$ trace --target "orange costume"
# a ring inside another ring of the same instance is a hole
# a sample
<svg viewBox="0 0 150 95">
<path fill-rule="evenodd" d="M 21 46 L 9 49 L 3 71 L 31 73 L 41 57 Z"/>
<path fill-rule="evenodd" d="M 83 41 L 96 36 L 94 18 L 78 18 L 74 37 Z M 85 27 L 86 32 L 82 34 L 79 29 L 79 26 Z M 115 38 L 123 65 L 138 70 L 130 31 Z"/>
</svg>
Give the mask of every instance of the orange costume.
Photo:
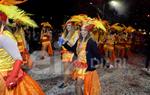
<svg viewBox="0 0 150 95">
<path fill-rule="evenodd" d="M 46 50 L 47 47 L 48 53 L 51 57 L 53 54 L 53 52 L 50 40 L 50 35 L 47 33 L 43 33 L 41 34 L 42 36 L 41 40 L 43 49 Z"/>
<path fill-rule="evenodd" d="M 52 56 L 53 55 L 53 49 L 52 49 L 51 40 L 52 40 L 52 33 L 51 33 L 52 31 L 50 29 L 52 29 L 52 26 L 48 22 L 44 22 L 40 24 L 43 26 L 43 28 L 41 32 L 41 43 L 42 43 L 42 50 L 46 50 L 47 49 L 47 52 L 48 52 L 49 56 Z M 45 29 L 45 30 L 44 30 Z M 47 29 L 47 30 L 46 29 Z M 49 29 L 49 30 L 48 30 Z"/>
<path fill-rule="evenodd" d="M 17 43 L 14 37 L 10 32 L 5 30 L 1 36 L 0 34 L 0 95 L 45 95 L 44 93 L 36 82 L 31 77 L 21 70 L 20 66 L 22 62 L 21 56 L 17 47 Z M 4 40 L 6 41 L 4 45 Z M 16 84 L 16 85 L 13 84 L 17 83 Z"/>
<path fill-rule="evenodd" d="M 124 37 L 125 38 L 123 35 L 123 34 L 119 35 L 118 36 L 117 42 L 115 46 L 116 50 L 117 54 L 116 52 L 117 57 L 121 57 L 121 58 L 125 57 L 125 44 L 126 46 L 125 41 Z"/>
<path fill-rule="evenodd" d="M 17 41 L 19 50 L 21 54 L 23 59 L 23 63 L 29 67 L 30 68 L 32 68 L 32 61 L 30 57 L 30 55 L 27 49 L 26 48 L 26 43 L 24 31 L 22 28 L 18 29 L 14 34 L 14 35 Z"/>
<path fill-rule="evenodd" d="M 77 54 L 77 59 L 72 62 L 73 68 L 71 74 L 72 77 L 76 82 L 75 86 L 76 92 L 77 95 L 83 95 L 83 92 L 84 94 L 85 95 L 101 95 L 100 93 L 101 91 L 100 82 L 96 69 L 95 65 L 99 63 L 100 63 L 100 56 L 99 50 L 95 41 L 91 37 L 91 33 L 88 32 L 93 32 L 94 28 L 97 29 L 102 29 L 104 28 L 100 21 L 99 21 L 95 19 L 91 19 L 90 17 L 84 16 L 82 19 L 82 15 L 78 15 L 78 16 L 74 16 L 74 19 L 67 20 L 69 21 L 67 22 L 71 21 L 76 22 L 81 22 L 81 26 L 79 26 L 80 31 L 80 35 L 78 34 L 79 35 L 78 40 L 71 41 L 75 43 L 76 44 L 72 44 L 69 38 L 69 41 L 66 36 L 66 38 L 63 45 L 67 50 L 71 51 L 76 54 Z M 82 81 L 84 81 L 84 92 L 82 90 Z M 69 31 L 69 33 L 73 31 Z M 72 29 L 67 29 L 70 30 Z M 97 62 L 94 61 L 96 60 Z M 79 16 L 79 18 L 77 17 Z M 96 36 L 95 37 L 96 39 Z"/>
<path fill-rule="evenodd" d="M 114 45 L 114 39 L 115 41 L 114 35 L 109 35 L 108 33 L 106 41 L 104 45 L 105 56 L 109 58 L 112 63 L 115 59 Z"/>
<path fill-rule="evenodd" d="M 76 60 L 73 62 L 74 68 L 71 75 L 72 75 L 72 78 L 76 80 L 78 78 L 82 79 L 83 81 L 84 79 L 84 95 L 100 95 L 101 88 L 100 85 L 99 77 L 96 70 L 92 71 L 86 71 L 88 67 L 87 62 L 86 54 L 87 50 L 86 52 L 87 42 L 89 41 L 82 42 L 78 41 L 77 47 L 79 47 L 76 50 L 78 56 L 77 60 Z"/>
<path fill-rule="evenodd" d="M 62 62 L 72 62 L 74 54 L 74 53 L 71 52 L 66 49 L 66 48 L 62 46 Z M 69 42 L 71 46 L 75 44 L 79 37 L 79 31 L 77 30 L 75 31 L 74 32 L 70 39 L 69 38 Z M 62 36 L 64 36 L 63 34 Z"/>
<path fill-rule="evenodd" d="M 78 77 L 84 80 L 86 72 L 87 67 L 86 54 L 86 46 L 87 42 L 82 42 L 81 44 L 79 41 L 77 47 L 79 47 L 76 52 L 77 52 L 78 57 L 77 60 L 76 59 L 73 63 L 75 68 L 73 71 L 72 75 L 73 79 L 76 79 Z"/>
<path fill-rule="evenodd" d="M 37 24 L 31 19 L 30 18 L 28 14 L 24 11 L 21 9 L 20 9 L 16 6 L 15 5 L 23 3 L 27 1 L 28 0 L 0 0 L 0 11 L 1 11 L 6 14 L 8 18 L 7 17 L 7 21 L 4 22 L 6 23 L 8 22 L 8 19 L 12 19 L 13 21 L 18 22 L 21 24 L 33 27 L 37 27 Z M 18 43 L 18 46 L 23 58 L 23 63 L 30 63 L 28 64 L 27 64 L 31 69 L 32 65 L 32 59 L 31 61 L 30 56 L 27 50 L 26 49 L 25 44 L 25 40 L 23 32 L 25 32 L 21 29 L 16 32 L 21 32 L 16 34 L 16 39 Z"/>
<path fill-rule="evenodd" d="M 61 50 L 62 56 L 62 62 L 72 62 L 72 61 L 74 54 L 75 53 L 70 52 L 64 47 L 62 45 L 62 52 Z"/>
<path fill-rule="evenodd" d="M 14 5 L 23 3 L 27 1 L 28 0 L 1 0 L 0 3 L 0 4 L 9 5 Z"/>
</svg>

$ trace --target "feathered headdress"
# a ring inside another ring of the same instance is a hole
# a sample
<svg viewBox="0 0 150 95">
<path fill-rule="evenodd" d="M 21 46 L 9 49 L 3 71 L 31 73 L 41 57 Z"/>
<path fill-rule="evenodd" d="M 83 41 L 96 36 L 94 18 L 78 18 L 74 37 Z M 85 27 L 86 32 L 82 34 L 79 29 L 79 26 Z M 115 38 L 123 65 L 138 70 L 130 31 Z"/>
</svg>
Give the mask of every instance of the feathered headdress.
<svg viewBox="0 0 150 95">
<path fill-rule="evenodd" d="M 30 14 L 28 14 L 24 11 L 20 9 L 16 6 L 10 5 L 12 6 L 4 5 L 0 4 L 0 11 L 4 12 L 8 17 L 10 19 L 14 20 L 14 21 L 18 20 L 18 21 L 22 22 L 22 24 L 32 27 L 34 27 L 34 28 L 39 26 L 34 22 L 36 21 L 33 21 L 28 15 Z"/>
<path fill-rule="evenodd" d="M 46 27 L 48 27 L 52 29 L 52 27 L 50 23 L 48 22 L 43 22 L 42 21 L 41 26 Z"/>
<path fill-rule="evenodd" d="M 131 33 L 136 31 L 136 29 L 131 26 L 129 26 L 125 29 L 124 33 L 125 32 Z"/>
<path fill-rule="evenodd" d="M 90 18 L 86 15 L 84 14 L 78 14 L 80 15 L 75 15 L 71 16 L 71 18 L 62 26 L 64 27 L 68 24 L 70 23 L 75 26 L 77 25 L 81 26 L 84 21 Z"/>
<path fill-rule="evenodd" d="M 113 29 L 119 32 L 123 32 L 123 30 L 127 27 L 125 25 L 117 23 L 116 23 L 112 25 L 111 25 L 110 29 Z"/>
<path fill-rule="evenodd" d="M 91 32 L 94 32 L 96 29 L 96 31 L 100 29 L 106 32 L 106 29 L 103 24 L 102 21 L 99 20 L 94 18 L 92 19 L 93 18 L 86 20 L 83 22 L 83 25 L 86 25 L 90 28 L 94 28 L 89 30 L 91 30 Z M 88 29 L 88 28 L 87 27 L 87 29 Z"/>
<path fill-rule="evenodd" d="M 102 31 L 106 32 L 106 29 L 102 21 L 95 18 L 90 21 L 96 26 L 93 28 L 104 30 Z"/>
<path fill-rule="evenodd" d="M 1 0 L 0 3 L 0 4 L 9 5 L 15 5 L 23 3 L 27 1 L 28 0 Z"/>
</svg>

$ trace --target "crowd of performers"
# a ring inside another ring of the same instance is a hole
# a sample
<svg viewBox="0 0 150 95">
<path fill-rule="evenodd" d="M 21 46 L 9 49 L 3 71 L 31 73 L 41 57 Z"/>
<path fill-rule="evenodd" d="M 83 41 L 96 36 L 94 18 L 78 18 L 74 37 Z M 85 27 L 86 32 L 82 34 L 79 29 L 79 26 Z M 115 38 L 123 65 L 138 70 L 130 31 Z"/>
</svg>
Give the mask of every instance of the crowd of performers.
<svg viewBox="0 0 150 95">
<path fill-rule="evenodd" d="M 67 86 L 67 82 L 70 75 L 71 77 L 71 78 L 75 80 L 75 89 L 76 95 L 100 95 L 100 90 L 101 90 L 99 77 L 97 72 L 96 69 L 96 64 L 99 64 L 101 57 L 96 41 L 92 38 L 92 32 L 93 32 L 95 28 L 96 30 L 101 29 L 104 31 L 106 31 L 105 27 L 102 25 L 101 21 L 96 20 L 98 19 L 93 19 L 85 15 L 77 15 L 70 18 L 63 27 L 64 27 L 64 31 L 59 39 L 59 42 L 58 42 L 61 47 L 62 44 L 62 61 L 64 64 L 64 83 L 63 83 L 58 87 L 62 88 L 66 86 Z M 95 59 L 100 60 L 92 64 L 91 61 Z M 84 91 L 82 90 L 82 86 L 84 83 Z M 73 57 L 76 56 L 76 57 L 74 60 Z"/>
<path fill-rule="evenodd" d="M 139 37 L 135 37 L 135 35 L 136 29 L 130 26 L 126 27 L 124 24 L 116 23 L 112 25 L 107 21 L 95 18 L 91 18 L 84 14 L 79 14 L 81 15 L 75 15 L 70 18 L 63 26 L 64 31 L 59 39 L 58 43 L 62 48 L 62 62 L 64 65 L 64 82 L 58 87 L 62 88 L 66 87 L 68 85 L 68 81 L 69 77 L 70 77 L 76 81 L 75 87 L 76 95 L 101 95 L 101 91 L 100 82 L 96 69 L 98 66 L 97 64 L 101 63 L 105 64 L 102 66 L 109 68 L 113 68 L 118 60 L 123 60 L 119 63 L 123 65 L 123 61 L 127 62 L 128 58 L 133 54 L 131 52 L 134 47 L 139 45 L 140 47 L 141 43 L 139 39 L 140 35 Z M 84 84 L 84 91 L 82 91 L 82 84 Z M 138 31 L 137 34 L 139 34 Z"/>
<path fill-rule="evenodd" d="M 67 86 L 70 78 L 72 78 L 75 82 L 75 91 L 76 95 L 101 95 L 101 85 L 97 70 L 100 63 L 104 63 L 104 67 L 105 66 L 109 68 L 113 68 L 115 64 L 117 58 L 124 59 L 128 60 L 128 57 L 132 55 L 131 51 L 132 47 L 139 44 L 139 40 L 135 41 L 133 46 L 133 35 L 136 31 L 133 27 L 129 26 L 127 27 L 123 24 L 116 23 L 112 25 L 106 20 L 102 20 L 98 18 L 91 18 L 84 14 L 78 14 L 80 15 L 75 15 L 65 22 L 63 26 L 63 31 L 61 35 L 58 40 L 58 44 L 61 49 L 62 62 L 64 66 L 64 76 L 63 83 L 58 88 L 63 88 Z M 27 48 L 27 43 L 25 37 L 26 26 L 37 28 L 37 24 L 32 20 L 30 18 L 23 10 L 21 10 L 13 4 L 19 4 L 24 2 L 27 0 L 22 0 L 22 2 L 17 0 L 10 0 L 11 2 L 6 1 L 8 0 L 1 0 L 0 3 L 0 95 L 45 95 L 39 85 L 26 73 L 22 69 L 23 66 L 26 66 L 31 69 L 32 67 L 32 60 L 30 56 L 29 51 Z M 41 46 L 42 44 L 41 51 L 41 59 L 44 59 L 46 55 L 53 56 L 54 52 L 52 48 L 52 26 L 48 22 L 41 23 L 41 27 L 42 25 L 40 40 Z M 13 23 L 8 23 L 9 18 L 13 20 Z M 82 85 L 84 85 L 84 91 Z"/>
<path fill-rule="evenodd" d="M 75 86 L 76 90 L 76 95 L 87 95 L 100 95 L 101 89 L 100 85 L 100 81 L 96 70 L 97 64 L 101 63 L 102 59 L 106 62 L 103 63 L 109 63 L 109 67 L 113 67 L 114 63 L 116 57 L 125 58 L 123 57 L 128 57 L 130 53 L 131 41 L 132 37 L 131 33 L 135 31 L 135 29 L 131 27 L 126 28 L 125 26 L 121 26 L 117 24 L 110 26 L 108 22 L 107 21 L 103 21 L 99 19 L 87 17 L 89 16 L 82 14 L 81 15 L 77 15 L 73 16 L 65 23 L 63 27 L 64 31 L 58 42 L 61 47 L 62 45 L 62 61 L 64 65 L 64 82 L 58 87 L 62 88 L 66 87 L 70 75 L 76 82 Z M 84 84 L 84 91 L 82 91 L 82 84 Z M 75 60 L 74 56 L 76 56 Z M 95 60 L 97 61 L 92 61 Z"/>
</svg>

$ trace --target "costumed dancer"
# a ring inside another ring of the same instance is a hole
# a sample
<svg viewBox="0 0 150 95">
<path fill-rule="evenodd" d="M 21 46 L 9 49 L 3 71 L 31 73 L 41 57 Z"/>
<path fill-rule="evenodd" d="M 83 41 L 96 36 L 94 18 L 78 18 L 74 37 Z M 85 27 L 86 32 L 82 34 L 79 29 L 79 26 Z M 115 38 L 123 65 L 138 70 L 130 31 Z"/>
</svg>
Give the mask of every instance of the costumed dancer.
<svg viewBox="0 0 150 95">
<path fill-rule="evenodd" d="M 25 2 L 26 0 L 2 0 L 0 3 L 0 11 L 4 12 L 8 17 L 9 18 L 11 19 L 18 24 L 18 26 L 15 26 L 19 28 L 17 29 L 15 34 L 17 34 L 16 37 L 18 43 L 19 49 L 22 55 L 23 59 L 23 63 L 27 63 L 27 67 L 28 65 L 30 69 L 32 66 L 32 61 L 30 57 L 30 55 L 27 49 L 26 48 L 26 42 L 25 38 L 24 31 L 21 26 L 20 24 L 27 26 L 36 27 L 38 27 L 36 23 L 30 18 L 26 12 L 20 9 L 16 6 L 13 5 L 18 4 Z"/>
<path fill-rule="evenodd" d="M 125 38 L 127 38 L 125 33 L 123 31 L 119 33 L 118 33 L 117 37 L 118 35 L 117 39 L 118 37 L 117 42 L 115 46 L 116 50 L 116 56 L 119 58 L 124 58 L 125 56 L 125 46 L 126 44 L 125 43 L 127 39 Z"/>
<path fill-rule="evenodd" d="M 42 47 L 42 59 L 44 59 L 46 52 L 50 55 L 48 56 L 52 56 L 53 55 L 53 51 L 51 43 L 52 39 L 52 26 L 48 23 L 50 22 L 44 22 L 40 24 L 42 25 L 42 27 L 40 41 L 41 39 Z"/>
<path fill-rule="evenodd" d="M 104 43 L 104 47 L 105 57 L 108 64 L 109 62 L 109 68 L 113 68 L 113 65 L 115 58 L 114 45 L 115 37 L 113 33 L 108 33 L 105 39 Z"/>
<path fill-rule="evenodd" d="M 24 72 L 22 71 L 21 66 L 23 62 L 23 61 L 18 48 L 17 43 L 12 33 L 7 30 L 5 30 L 7 17 L 4 13 L 0 13 L 0 23 L 1 21 L 0 28 L 0 95 L 45 95 L 44 93 L 39 86 L 36 81 L 35 81 L 28 75 Z M 0 4 L 0 8 L 1 10 L 1 6 Z"/>
<path fill-rule="evenodd" d="M 64 27 L 64 31 L 61 37 L 60 37 L 58 42 L 59 46 L 62 46 L 62 61 L 64 65 L 64 83 L 63 83 L 58 87 L 63 88 L 67 86 L 67 83 L 69 79 L 70 74 L 72 70 L 71 70 L 73 66 L 72 66 L 71 62 L 73 61 L 74 53 L 69 51 L 63 46 L 62 45 L 66 42 L 68 41 L 69 42 L 69 46 L 72 47 L 77 41 L 79 37 L 79 32 L 81 28 L 82 22 L 83 22 L 86 17 L 87 19 L 87 15 L 83 14 L 78 14 L 80 15 L 75 15 L 73 16 L 65 23 L 63 29 Z"/>
<path fill-rule="evenodd" d="M 61 39 L 64 39 L 64 42 L 69 41 L 70 42 L 70 46 L 73 46 L 76 42 L 79 37 L 79 30 L 75 24 L 75 22 L 69 21 L 64 25 L 64 33 L 62 34 Z M 69 51 L 63 46 L 62 47 L 62 52 L 61 50 L 62 56 L 62 62 L 64 66 L 64 81 L 59 87 L 59 88 L 63 88 L 67 86 L 67 83 L 69 79 L 69 73 L 70 75 L 69 67 L 71 63 L 73 60 L 74 53 L 73 53 Z"/>
<path fill-rule="evenodd" d="M 124 41 L 126 37 L 125 36 L 124 30 L 126 26 L 124 24 L 116 23 L 112 25 L 111 26 L 111 31 L 115 32 L 116 33 L 115 38 L 115 46 L 114 44 L 115 50 L 115 55 L 119 58 L 124 58 L 125 53 L 125 49 L 124 51 L 125 47 L 124 49 L 125 43 L 124 42 L 126 41 Z"/>
<path fill-rule="evenodd" d="M 16 24 L 15 28 L 16 26 L 16 31 L 14 33 L 14 37 L 16 38 L 19 50 L 23 59 L 23 63 L 24 65 L 29 67 L 31 70 L 32 66 L 32 60 L 29 53 L 26 44 L 27 46 L 26 38 L 25 40 L 25 35 L 23 27 L 21 26 L 21 22 L 17 21 L 15 22 Z"/>
<path fill-rule="evenodd" d="M 127 33 L 127 34 L 126 38 L 127 36 L 126 41 L 127 39 L 125 46 L 125 57 L 128 61 L 129 56 L 131 56 L 132 55 L 131 50 L 132 41 L 133 37 L 133 32 L 137 31 L 133 28 L 134 27 L 129 26 L 124 30 L 126 31 L 123 31 Z"/>
<path fill-rule="evenodd" d="M 88 23 L 88 21 L 85 21 L 85 22 L 81 28 L 80 35 L 79 34 L 79 39 L 74 46 L 70 47 L 69 44 L 71 44 L 67 41 L 64 45 L 64 47 L 73 52 L 76 53 L 77 57 L 77 59 L 73 61 L 73 68 L 74 66 L 71 76 L 72 74 L 72 78 L 76 81 L 75 87 L 76 95 L 101 95 L 101 90 L 99 77 L 96 70 L 96 64 L 99 64 L 101 59 L 101 56 L 98 48 L 96 42 L 92 39 L 90 31 L 91 32 L 92 32 L 94 28 L 94 23 Z M 84 91 L 83 93 L 82 87 L 82 83 L 84 83 Z M 95 60 L 97 61 L 94 61 Z"/>
</svg>

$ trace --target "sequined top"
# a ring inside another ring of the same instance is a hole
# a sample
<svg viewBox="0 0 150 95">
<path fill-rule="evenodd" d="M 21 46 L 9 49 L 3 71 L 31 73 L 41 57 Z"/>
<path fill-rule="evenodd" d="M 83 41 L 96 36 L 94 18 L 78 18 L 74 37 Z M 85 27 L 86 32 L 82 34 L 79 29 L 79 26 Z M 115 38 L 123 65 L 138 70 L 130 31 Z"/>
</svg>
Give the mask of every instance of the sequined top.
<svg viewBox="0 0 150 95">
<path fill-rule="evenodd" d="M 0 71 L 8 71 L 13 69 L 13 63 L 14 63 L 16 59 L 22 60 L 22 58 L 19 52 L 19 50 L 17 46 L 17 43 L 13 35 L 13 34 L 8 31 L 3 31 L 3 34 L 0 35 Z"/>
</svg>

